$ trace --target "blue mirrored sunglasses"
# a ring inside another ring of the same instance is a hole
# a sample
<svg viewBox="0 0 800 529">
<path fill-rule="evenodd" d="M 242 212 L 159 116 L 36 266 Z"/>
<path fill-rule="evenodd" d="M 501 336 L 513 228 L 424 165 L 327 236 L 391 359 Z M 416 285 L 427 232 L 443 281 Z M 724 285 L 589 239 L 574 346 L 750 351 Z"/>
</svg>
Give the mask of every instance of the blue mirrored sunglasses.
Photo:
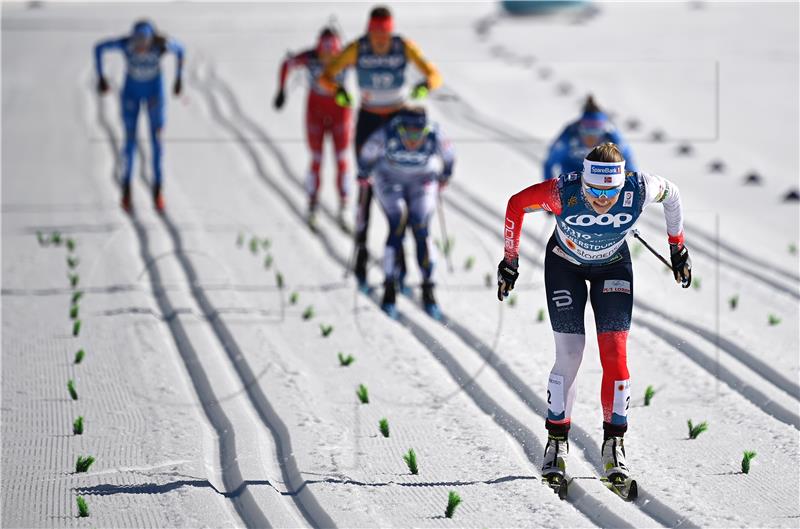
<svg viewBox="0 0 800 529">
<path fill-rule="evenodd" d="M 430 130 L 427 126 L 423 128 L 419 129 L 408 129 L 403 126 L 399 126 L 397 129 L 402 139 L 406 141 L 414 142 L 418 141 L 428 134 Z"/>
<path fill-rule="evenodd" d="M 609 199 L 613 198 L 621 192 L 622 188 L 601 189 L 595 188 L 584 184 L 584 187 L 590 195 L 595 198 L 599 198 L 603 196 Z"/>
</svg>

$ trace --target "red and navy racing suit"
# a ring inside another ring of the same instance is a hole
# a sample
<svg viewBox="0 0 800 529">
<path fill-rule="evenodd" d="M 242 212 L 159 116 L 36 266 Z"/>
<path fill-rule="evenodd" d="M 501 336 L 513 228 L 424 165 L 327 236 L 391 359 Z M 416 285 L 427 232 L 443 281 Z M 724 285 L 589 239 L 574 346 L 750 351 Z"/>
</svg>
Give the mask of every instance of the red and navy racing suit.
<svg viewBox="0 0 800 529">
<path fill-rule="evenodd" d="M 555 340 L 556 356 L 549 378 L 547 428 L 552 434 L 563 435 L 569 429 L 571 413 L 576 391 L 576 377 L 582 358 L 585 341 L 584 312 L 587 299 L 592 301 L 603 375 L 601 389 L 604 429 L 607 435 L 621 436 L 627 428 L 627 414 L 630 401 L 630 378 L 627 366 L 627 338 L 630 327 L 633 302 L 633 276 L 630 255 L 625 238 L 646 206 L 654 202 L 663 203 L 670 243 L 683 244 L 683 226 L 680 197 L 677 186 L 662 177 L 641 172 L 627 172 L 624 185 L 617 201 L 606 214 L 597 214 L 583 196 L 580 173 L 563 174 L 556 178 L 532 186 L 511 197 L 507 205 L 505 231 L 505 260 L 509 263 L 517 263 L 523 217 L 526 212 L 549 211 L 556 216 L 557 226 L 547 245 L 545 260 L 545 282 L 548 310 Z"/>
<path fill-rule="evenodd" d="M 324 68 L 315 49 L 309 49 L 286 59 L 281 65 L 279 89 L 283 90 L 289 71 L 297 67 L 305 67 L 309 75 L 310 87 L 307 101 L 306 118 L 306 129 L 308 145 L 312 156 L 311 165 L 306 183 L 306 187 L 312 207 L 316 205 L 320 183 L 320 175 L 322 163 L 323 141 L 326 133 L 332 135 L 337 161 L 337 187 L 341 200 L 345 201 L 348 195 L 348 174 L 347 149 L 351 136 L 352 112 L 350 108 L 337 105 L 333 93 L 319 84 L 319 77 Z"/>
</svg>

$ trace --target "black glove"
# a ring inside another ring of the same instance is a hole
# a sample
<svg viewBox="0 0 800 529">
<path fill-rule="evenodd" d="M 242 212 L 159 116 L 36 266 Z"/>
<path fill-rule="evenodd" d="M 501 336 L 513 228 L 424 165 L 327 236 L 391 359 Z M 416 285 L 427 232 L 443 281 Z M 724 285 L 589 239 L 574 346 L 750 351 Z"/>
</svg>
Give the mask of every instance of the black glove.
<svg viewBox="0 0 800 529">
<path fill-rule="evenodd" d="M 97 89 L 98 93 L 103 94 L 109 91 L 109 85 L 105 78 L 101 76 L 98 81 L 97 85 Z"/>
<path fill-rule="evenodd" d="M 691 270 L 692 269 L 691 260 L 689 256 L 688 249 L 682 244 L 670 244 L 670 254 L 673 273 L 676 282 L 680 283 L 683 288 L 688 288 L 691 284 L 692 275 Z"/>
<path fill-rule="evenodd" d="M 275 109 L 280 110 L 284 104 L 285 100 L 285 93 L 283 89 L 279 90 L 274 99 L 273 105 Z"/>
<path fill-rule="evenodd" d="M 504 259 L 499 262 L 497 276 L 498 290 L 497 294 L 498 300 L 502 301 L 508 296 L 510 291 L 513 290 L 515 282 L 518 277 L 518 265 L 515 259 L 515 263 L 509 263 Z"/>
<path fill-rule="evenodd" d="M 182 91 L 182 79 L 179 77 L 175 79 L 173 87 L 173 94 L 176 96 L 180 95 Z"/>
</svg>

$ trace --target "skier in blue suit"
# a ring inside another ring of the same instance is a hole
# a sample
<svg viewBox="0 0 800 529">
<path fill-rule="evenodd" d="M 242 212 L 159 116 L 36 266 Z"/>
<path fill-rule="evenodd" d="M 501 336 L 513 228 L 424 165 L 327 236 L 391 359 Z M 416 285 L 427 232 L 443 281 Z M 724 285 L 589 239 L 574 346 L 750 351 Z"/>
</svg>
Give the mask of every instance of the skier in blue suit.
<svg viewBox="0 0 800 529">
<path fill-rule="evenodd" d="M 165 93 L 160 65 L 161 57 L 167 52 L 175 53 L 177 65 L 173 91 L 176 96 L 182 92 L 182 71 L 184 59 L 184 48 L 180 43 L 157 32 L 153 23 L 147 20 L 140 20 L 135 23 L 129 36 L 101 41 L 94 47 L 95 65 L 98 80 L 97 91 L 102 94 L 109 92 L 109 85 L 103 73 L 102 56 L 105 51 L 114 50 L 122 51 L 126 60 L 127 72 L 121 95 L 122 116 L 126 132 L 123 156 L 122 193 L 122 208 L 129 212 L 132 208 L 130 185 L 133 161 L 136 151 L 136 132 L 139 110 L 142 103 L 147 105 L 152 146 L 153 178 L 153 197 L 156 208 L 160 211 L 165 207 L 161 192 L 162 182 L 161 160 L 162 154 L 161 132 L 165 121 Z"/>
<path fill-rule="evenodd" d="M 616 144 L 626 160 L 626 168 L 630 171 L 637 171 L 637 167 L 633 159 L 633 153 L 616 128 L 590 95 L 585 103 L 581 118 L 569 124 L 562 132 L 550 148 L 543 167 L 543 180 L 548 180 L 556 177 L 560 174 L 566 174 L 582 170 L 584 159 L 595 146 L 608 142 Z"/>
</svg>

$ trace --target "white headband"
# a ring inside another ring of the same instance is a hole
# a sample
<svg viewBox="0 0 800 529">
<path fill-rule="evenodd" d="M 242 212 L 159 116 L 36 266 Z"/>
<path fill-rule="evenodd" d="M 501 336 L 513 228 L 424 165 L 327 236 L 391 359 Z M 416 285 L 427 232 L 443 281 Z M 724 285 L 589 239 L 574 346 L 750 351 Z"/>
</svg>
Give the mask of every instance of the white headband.
<svg viewBox="0 0 800 529">
<path fill-rule="evenodd" d="M 612 186 L 619 187 L 624 183 L 625 175 L 625 161 L 617 162 L 600 162 L 584 159 L 582 177 L 584 182 L 589 185 L 598 186 Z"/>
</svg>

